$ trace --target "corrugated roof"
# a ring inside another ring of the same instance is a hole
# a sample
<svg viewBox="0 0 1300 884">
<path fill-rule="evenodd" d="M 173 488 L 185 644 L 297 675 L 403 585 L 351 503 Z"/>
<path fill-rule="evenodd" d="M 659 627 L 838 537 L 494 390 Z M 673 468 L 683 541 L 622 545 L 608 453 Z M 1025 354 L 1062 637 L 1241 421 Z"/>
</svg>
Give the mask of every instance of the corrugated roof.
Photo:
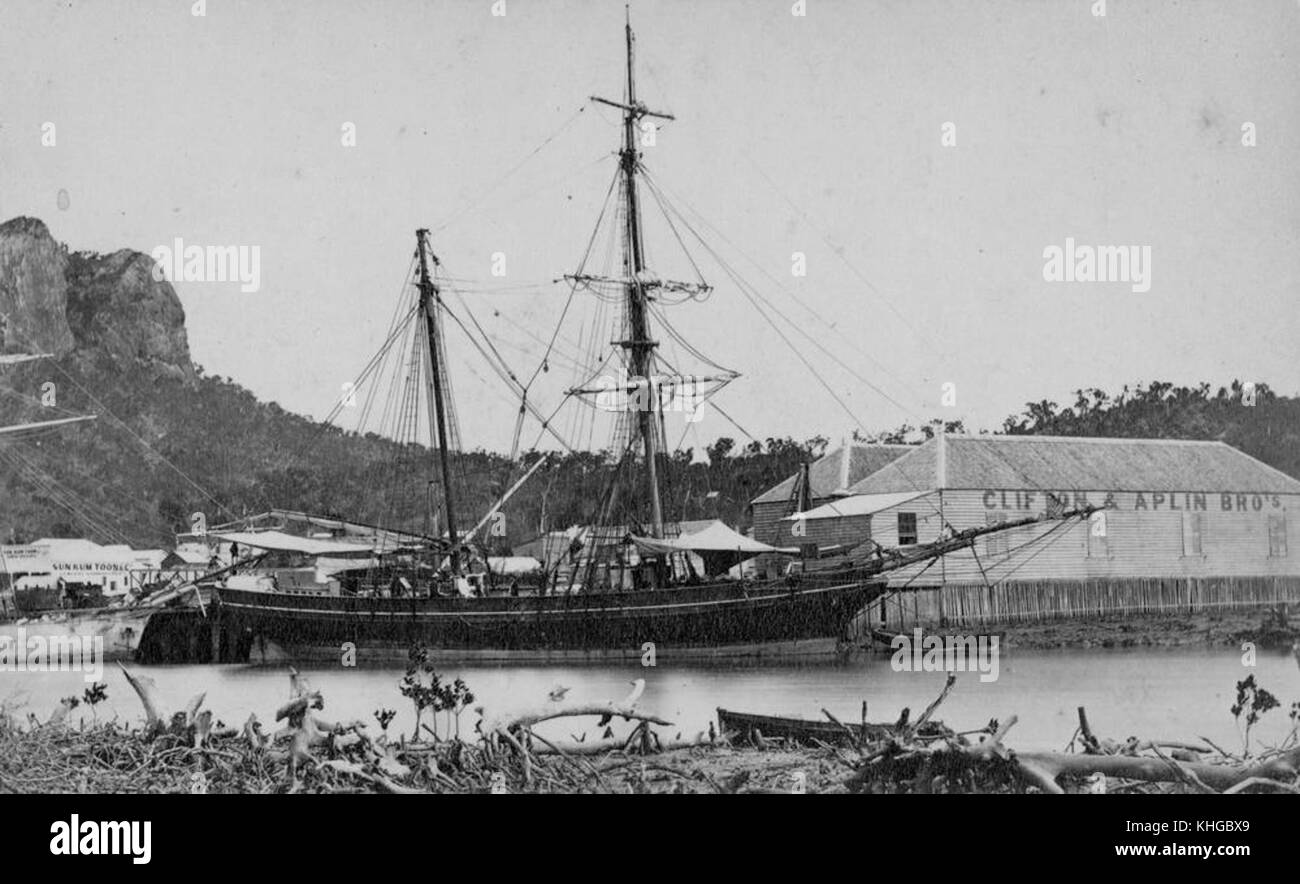
<svg viewBox="0 0 1300 884">
<path fill-rule="evenodd" d="M 917 446 L 863 443 L 851 443 L 851 454 L 849 468 L 849 485 L 855 483 L 909 452 L 914 450 Z M 809 472 L 812 498 L 826 498 L 841 490 L 844 445 L 840 445 L 810 465 Z M 756 498 L 751 503 L 784 502 L 790 500 L 798 474 L 794 474 Z"/>
<path fill-rule="evenodd" d="M 950 436 L 934 438 L 855 484 L 850 491 L 860 495 L 938 488 L 938 445 L 946 444 L 946 478 L 941 487 L 956 489 L 1027 488 L 1050 490 L 1241 492 L 1300 494 L 1300 481 L 1220 441 L 1034 436 Z"/>
</svg>

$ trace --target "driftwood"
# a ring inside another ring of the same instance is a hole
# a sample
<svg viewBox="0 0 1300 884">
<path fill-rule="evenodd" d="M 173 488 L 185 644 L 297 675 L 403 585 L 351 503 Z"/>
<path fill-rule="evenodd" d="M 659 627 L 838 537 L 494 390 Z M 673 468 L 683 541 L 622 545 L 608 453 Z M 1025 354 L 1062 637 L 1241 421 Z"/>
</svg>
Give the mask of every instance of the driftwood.
<svg viewBox="0 0 1300 884">
<path fill-rule="evenodd" d="M 617 717 L 671 727 L 672 722 L 650 714 L 638 712 L 634 706 L 646 687 L 643 678 L 633 681 L 633 689 L 628 696 L 621 701 L 610 701 L 603 703 L 552 702 L 535 708 L 504 713 L 489 717 L 485 715 L 478 725 L 482 735 L 502 734 L 521 729 L 526 729 L 544 721 L 563 717 L 598 716 L 602 718 L 601 727 L 611 718 Z"/>
<path fill-rule="evenodd" d="M 391 794 L 423 794 L 423 790 L 403 786 L 383 776 L 366 772 L 363 766 L 358 763 L 339 760 L 329 760 L 320 763 L 322 768 L 330 770 L 356 778 L 373 785 L 380 791 Z"/>
<path fill-rule="evenodd" d="M 261 731 L 261 726 L 257 719 L 255 714 L 250 714 L 243 728 L 243 734 L 250 747 L 255 751 L 263 749 L 267 743 L 267 738 Z"/>
<path fill-rule="evenodd" d="M 1027 786 L 1049 794 L 1064 794 L 1073 781 L 1089 782 L 1092 791 L 1105 791 L 1108 778 L 1126 782 L 1126 790 L 1136 784 L 1178 784 L 1193 791 L 1205 793 L 1237 793 L 1253 789 L 1299 792 L 1300 745 L 1250 761 L 1236 759 L 1218 750 L 1222 759 L 1212 763 L 1201 758 L 1214 750 L 1208 740 L 1201 743 L 1131 738 L 1123 744 L 1096 738 L 1083 706 L 1078 708 L 1081 753 L 1018 751 L 1006 746 L 1005 737 L 1018 721 L 1014 715 L 990 725 L 983 740 L 972 745 L 965 736 L 938 725 L 937 737 L 918 738 L 916 730 L 928 721 L 952 688 L 954 679 L 951 675 L 941 694 L 912 725 L 859 750 L 860 759 L 838 758 L 855 769 L 822 791 L 841 789 L 927 792 L 946 789 L 1019 790 Z"/>
<path fill-rule="evenodd" d="M 987 740 L 966 750 L 970 756 L 981 759 L 997 756 L 1013 762 L 1026 780 L 1049 794 L 1061 794 L 1065 791 L 1058 780 L 1063 776 L 1082 778 L 1097 774 L 1110 778 L 1148 782 L 1183 782 L 1201 791 L 1223 791 L 1250 781 L 1294 780 L 1300 765 L 1300 748 L 1245 766 L 1199 762 L 1182 762 L 1165 756 L 1158 747 L 1163 744 L 1150 741 L 1135 743 L 1134 748 L 1150 749 L 1158 754 L 1155 758 L 1133 754 L 1078 754 L 1011 751 L 1002 744 L 1002 738 L 1016 719 L 1013 715 L 998 732 Z M 1086 715 L 1080 708 L 1081 731 L 1087 726 Z"/>
<path fill-rule="evenodd" d="M 206 692 L 201 692 L 190 700 L 184 711 L 187 721 L 194 720 L 206 697 Z"/>
<path fill-rule="evenodd" d="M 1131 755 L 1074 755 L 1059 753 L 1016 752 L 1013 757 L 1027 777 L 1048 792 L 1060 793 L 1064 791 L 1056 780 L 1065 775 L 1083 777 L 1096 773 L 1108 777 L 1149 782 L 1199 782 L 1215 791 L 1223 791 L 1252 780 L 1290 781 L 1295 779 L 1300 761 L 1300 748 L 1247 766 L 1180 761 Z"/>
<path fill-rule="evenodd" d="M 28 714 L 29 728 L 7 719 L 7 705 L 0 704 L 0 791 L 47 791 L 52 787 L 81 792 L 282 791 L 419 793 L 504 791 L 573 792 L 917 792 L 1149 792 L 1192 791 L 1231 794 L 1268 791 L 1300 794 L 1300 750 L 1294 734 L 1279 748 L 1255 757 L 1236 757 L 1203 738 L 1184 741 L 1132 737 L 1120 742 L 1099 737 L 1082 707 L 1072 751 L 1017 751 L 1006 742 L 1017 721 L 1014 715 L 975 730 L 953 730 L 935 717 L 956 683 L 953 678 L 913 722 L 904 710 L 896 727 L 866 729 L 854 752 L 823 744 L 817 749 L 795 749 L 779 740 L 756 738 L 775 752 L 732 749 L 710 721 L 709 730 L 684 739 L 661 719 L 637 709 L 646 684 L 638 679 L 628 697 L 610 702 L 569 702 L 560 689 L 537 706 L 485 715 L 479 706 L 478 738 L 389 742 L 387 733 L 372 741 L 362 722 L 336 723 L 323 718 L 324 697 L 290 669 L 290 697 L 275 713 L 284 730 L 269 740 L 254 714 L 237 729 L 217 724 L 201 693 L 168 718 L 151 678 L 122 669 L 145 709 L 146 729 L 102 721 L 88 728 L 49 727 L 68 716 L 70 701 L 45 726 Z M 552 740 L 535 732 L 539 724 L 559 718 L 599 716 L 597 728 L 581 730 L 570 741 Z M 617 737 L 608 724 L 616 717 L 633 723 L 629 732 Z M 859 730 L 823 710 L 826 718 L 853 733 Z"/>
<path fill-rule="evenodd" d="M 1085 752 L 1089 754 L 1101 754 L 1101 745 L 1092 731 L 1086 713 L 1085 707 L 1079 706 L 1077 710 L 1079 722 L 1079 733 L 1083 743 Z"/>
<path fill-rule="evenodd" d="M 629 741 L 625 738 L 609 738 L 585 742 L 554 743 L 535 734 L 535 738 L 542 741 L 545 745 L 531 749 L 534 755 L 557 755 L 594 756 L 627 750 Z M 655 734 L 651 736 L 655 751 L 664 752 L 714 745 L 705 732 L 701 732 L 692 739 L 664 739 Z"/>
<path fill-rule="evenodd" d="M 300 694 L 282 705 L 276 712 L 275 721 L 289 719 L 291 727 L 295 726 L 295 719 L 305 716 L 309 709 L 323 709 L 323 699 L 319 691 L 309 694 Z"/>
<path fill-rule="evenodd" d="M 949 672 L 943 689 L 938 697 L 926 708 L 922 714 L 908 729 L 908 736 L 914 735 L 928 722 L 935 711 L 940 706 L 950 693 L 956 681 L 956 674 Z"/>
<path fill-rule="evenodd" d="M 156 684 L 152 678 L 146 675 L 134 675 L 119 661 L 119 666 L 128 682 L 139 697 L 144 708 L 146 719 L 146 728 L 152 730 L 161 727 L 163 720 L 157 696 Z"/>
</svg>

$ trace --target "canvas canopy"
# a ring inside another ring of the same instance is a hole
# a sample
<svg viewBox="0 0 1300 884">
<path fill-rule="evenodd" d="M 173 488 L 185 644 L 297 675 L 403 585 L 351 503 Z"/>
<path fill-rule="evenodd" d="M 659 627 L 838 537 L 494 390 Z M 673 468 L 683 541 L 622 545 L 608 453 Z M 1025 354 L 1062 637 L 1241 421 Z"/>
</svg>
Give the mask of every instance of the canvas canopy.
<svg viewBox="0 0 1300 884">
<path fill-rule="evenodd" d="M 359 558 L 355 557 L 336 557 L 318 556 L 315 565 L 318 572 L 327 577 L 346 571 L 365 570 L 376 570 L 381 566 L 380 559 L 369 556 Z"/>
<path fill-rule="evenodd" d="M 542 562 L 531 556 L 493 556 L 486 560 L 491 573 L 509 576 L 535 573 L 540 572 L 543 568 Z"/>
<path fill-rule="evenodd" d="M 328 556 L 371 555 L 382 541 L 370 542 L 348 542 L 299 537 L 278 531 L 265 531 L 261 532 L 221 532 L 211 534 L 220 540 L 266 550 L 292 552 L 316 556 Z"/>
<path fill-rule="evenodd" d="M 382 542 L 382 551 L 390 551 L 403 547 L 426 545 L 430 539 L 413 533 L 355 522 L 287 510 L 274 509 L 268 514 L 272 517 L 289 522 L 305 524 L 334 531 L 342 531 L 346 536 L 376 541 L 377 547 Z"/>
<path fill-rule="evenodd" d="M 704 561 L 706 574 L 712 575 L 725 572 L 735 565 L 761 554 L 774 553 L 793 555 L 798 553 L 797 549 L 777 548 L 740 534 L 716 519 L 702 529 L 674 538 L 653 538 L 632 536 L 631 540 L 641 551 L 654 554 L 694 553 Z"/>
<path fill-rule="evenodd" d="M 208 538 L 243 533 L 265 536 L 280 535 L 300 539 L 302 534 L 313 533 L 312 529 L 324 529 L 334 536 L 325 538 L 328 542 L 349 543 L 356 542 L 367 550 L 383 554 L 418 548 L 424 548 L 436 543 L 435 539 L 407 532 L 322 516 L 285 510 L 273 510 L 212 527 L 202 532 L 177 534 L 179 541 L 205 543 Z M 283 530 L 287 526 L 301 526 L 288 529 L 297 533 L 291 534 Z"/>
</svg>

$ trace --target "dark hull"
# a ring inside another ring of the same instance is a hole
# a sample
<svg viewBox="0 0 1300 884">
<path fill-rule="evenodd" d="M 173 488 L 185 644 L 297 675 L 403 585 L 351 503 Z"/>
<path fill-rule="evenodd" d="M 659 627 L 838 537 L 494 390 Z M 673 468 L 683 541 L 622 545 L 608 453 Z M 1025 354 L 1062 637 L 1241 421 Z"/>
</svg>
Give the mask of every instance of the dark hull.
<svg viewBox="0 0 1300 884">
<path fill-rule="evenodd" d="M 240 658 L 268 659 L 272 654 L 294 658 L 339 658 L 345 643 L 354 643 L 362 660 L 404 656 L 413 645 L 423 645 L 437 656 L 473 659 L 535 659 L 640 658 L 652 642 L 656 658 L 730 653 L 749 654 L 786 650 L 791 653 L 831 653 L 846 639 L 855 614 L 882 591 L 883 583 L 841 578 L 745 587 L 735 582 L 637 592 L 482 598 L 392 598 L 300 595 L 216 588 L 223 633 Z"/>
<path fill-rule="evenodd" d="M 843 722 L 842 726 L 833 722 L 735 712 L 717 708 L 719 730 L 738 743 L 755 743 L 759 734 L 765 740 L 780 739 L 807 745 L 819 742 L 833 745 L 882 739 L 894 733 L 894 726 L 881 724 Z"/>
</svg>

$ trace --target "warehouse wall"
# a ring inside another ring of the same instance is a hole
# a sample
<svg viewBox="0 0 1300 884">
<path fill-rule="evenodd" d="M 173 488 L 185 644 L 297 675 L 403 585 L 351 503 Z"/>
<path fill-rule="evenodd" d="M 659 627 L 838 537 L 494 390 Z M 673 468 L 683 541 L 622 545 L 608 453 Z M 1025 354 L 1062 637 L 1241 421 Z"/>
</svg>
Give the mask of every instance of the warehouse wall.
<svg viewBox="0 0 1300 884">
<path fill-rule="evenodd" d="M 790 503 L 758 503 L 753 506 L 753 535 L 755 539 L 773 546 L 786 547 L 797 547 L 814 542 L 820 548 L 837 545 L 856 546 L 871 537 L 871 517 L 865 516 L 805 521 L 797 528 L 793 522 L 783 521 L 790 513 Z M 762 556 L 755 560 L 758 571 L 775 575 L 791 560 L 786 556 Z M 814 508 L 839 498 L 828 497 L 813 500 Z"/>
<path fill-rule="evenodd" d="M 1135 577 L 1300 576 L 1300 495 L 1265 494 L 1154 492 L 1093 492 L 1062 492 L 1058 496 L 1066 506 L 1106 504 L 1104 538 L 1090 536 L 1097 526 L 1079 521 L 1049 523 L 1010 530 L 995 538 L 981 538 L 975 550 L 952 554 L 918 578 L 919 567 L 897 573 L 891 580 L 896 585 L 912 580 L 917 584 L 993 581 Z M 936 540 L 941 526 L 940 512 L 955 529 L 987 525 L 990 518 L 1013 520 L 1046 512 L 1046 495 L 1040 491 L 988 489 L 937 492 L 872 516 L 871 537 L 885 546 L 897 545 L 898 512 L 915 512 L 920 542 Z M 1191 543 L 1191 517 L 1200 518 L 1200 554 L 1185 547 L 1185 529 Z M 1285 543 L 1270 550 L 1270 518 L 1276 532 L 1285 531 Z"/>
</svg>

